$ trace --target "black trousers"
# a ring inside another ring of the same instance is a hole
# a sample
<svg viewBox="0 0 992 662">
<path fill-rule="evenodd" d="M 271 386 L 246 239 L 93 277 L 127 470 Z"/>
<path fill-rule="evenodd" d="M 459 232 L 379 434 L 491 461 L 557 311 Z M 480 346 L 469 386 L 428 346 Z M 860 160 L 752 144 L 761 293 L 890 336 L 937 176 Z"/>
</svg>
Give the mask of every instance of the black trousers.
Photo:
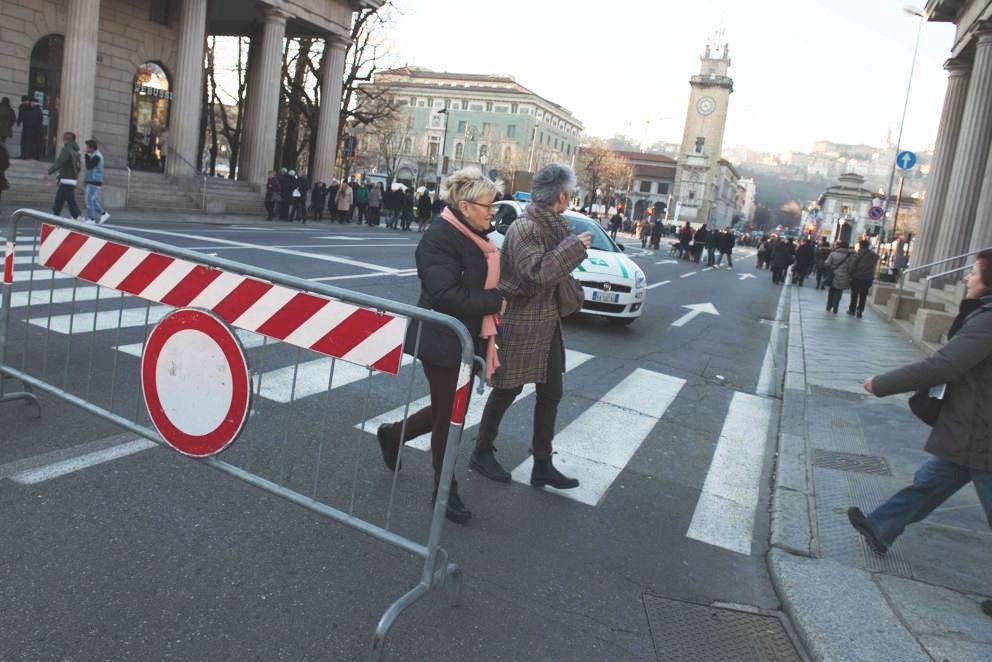
<svg viewBox="0 0 992 662">
<path fill-rule="evenodd" d="M 406 427 L 402 442 L 413 439 L 427 433 L 431 433 L 431 443 L 432 465 L 434 469 L 434 488 L 436 493 L 443 464 L 460 367 L 449 368 L 422 361 L 422 366 L 429 385 L 430 404 L 406 418 Z M 402 421 L 392 424 L 394 433 L 398 438 L 402 429 Z M 457 494 L 457 482 L 453 476 L 451 484 L 451 493 Z M 471 398 L 471 388 L 469 388 L 466 407 Z"/>
<path fill-rule="evenodd" d="M 830 286 L 828 290 L 827 310 L 832 310 L 836 312 L 842 299 L 842 295 L 844 290 Z"/>
<path fill-rule="evenodd" d="M 788 268 L 789 267 L 785 266 L 781 267 L 771 267 L 773 284 L 780 284 L 784 283 L 785 277 L 786 272 Z"/>
<path fill-rule="evenodd" d="M 53 213 L 56 217 L 60 215 L 65 205 L 68 205 L 70 214 L 73 219 L 78 219 L 81 213 L 76 197 L 76 189 L 75 185 L 59 183 L 53 205 Z"/>
<path fill-rule="evenodd" d="M 563 345 L 560 328 L 556 328 L 551 343 L 548 355 L 546 381 L 542 384 L 536 384 L 536 398 L 533 421 L 532 452 L 535 460 L 546 460 L 552 456 L 552 446 L 558 406 L 563 394 L 563 374 L 564 370 Z M 493 388 L 484 409 L 478 432 L 475 451 L 484 452 L 491 450 L 498 433 L 500 424 L 506 412 L 523 389 L 523 385 L 506 389 Z"/>
<path fill-rule="evenodd" d="M 863 313 L 866 305 L 868 293 L 873 281 L 868 279 L 852 279 L 849 311 L 858 313 L 859 314 Z"/>
</svg>

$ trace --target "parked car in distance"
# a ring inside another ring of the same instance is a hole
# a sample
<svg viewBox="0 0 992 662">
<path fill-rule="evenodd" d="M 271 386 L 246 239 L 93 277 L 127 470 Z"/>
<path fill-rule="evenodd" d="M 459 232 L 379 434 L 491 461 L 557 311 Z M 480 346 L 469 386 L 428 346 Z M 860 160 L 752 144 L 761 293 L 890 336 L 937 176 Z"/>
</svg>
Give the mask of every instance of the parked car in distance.
<svg viewBox="0 0 992 662">
<path fill-rule="evenodd" d="M 641 316 L 646 302 L 647 282 L 643 271 L 630 258 L 623 254 L 623 247 L 612 240 L 598 222 L 582 214 L 567 210 L 563 215 L 574 233 L 591 232 L 593 239 L 586 258 L 571 274 L 582 284 L 586 299 L 580 312 L 601 316 L 614 324 L 629 325 Z M 507 231 L 512 223 L 523 214 L 524 205 L 517 201 L 508 200 L 495 202 L 497 208 L 493 218 L 495 230 L 490 236 L 492 243 L 501 249 Z"/>
</svg>

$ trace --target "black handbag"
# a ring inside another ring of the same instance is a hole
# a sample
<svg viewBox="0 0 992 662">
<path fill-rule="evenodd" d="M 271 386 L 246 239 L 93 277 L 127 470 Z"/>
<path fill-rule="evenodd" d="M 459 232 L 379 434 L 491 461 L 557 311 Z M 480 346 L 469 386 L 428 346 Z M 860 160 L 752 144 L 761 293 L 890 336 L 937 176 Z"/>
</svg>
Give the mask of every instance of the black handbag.
<svg viewBox="0 0 992 662">
<path fill-rule="evenodd" d="M 920 420 L 928 426 L 933 427 L 937 421 L 943 404 L 943 399 L 937 398 L 930 395 L 930 389 L 922 389 L 915 392 L 909 399 L 909 406 L 912 413 Z"/>
</svg>

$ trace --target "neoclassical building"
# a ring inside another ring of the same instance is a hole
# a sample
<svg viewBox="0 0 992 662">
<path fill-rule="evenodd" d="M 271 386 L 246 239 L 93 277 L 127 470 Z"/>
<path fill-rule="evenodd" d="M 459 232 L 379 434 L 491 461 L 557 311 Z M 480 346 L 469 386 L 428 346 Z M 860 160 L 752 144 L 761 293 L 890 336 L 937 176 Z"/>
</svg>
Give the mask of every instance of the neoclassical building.
<svg viewBox="0 0 992 662">
<path fill-rule="evenodd" d="M 929 0 L 923 12 L 927 21 L 955 23 L 957 29 L 949 60 L 943 65 L 948 73 L 948 83 L 938 133 L 927 195 L 923 210 L 920 233 L 913 245 L 910 266 L 918 266 L 992 246 L 992 0 Z"/>
<path fill-rule="evenodd" d="M 54 151 L 62 131 L 71 130 L 82 140 L 93 136 L 102 143 L 109 167 L 162 171 L 173 178 L 197 173 L 206 35 L 210 34 L 251 38 L 240 178 L 261 187 L 275 161 L 280 75 L 285 38 L 305 35 L 326 40 L 330 53 L 324 71 L 315 178 L 330 181 L 334 169 L 345 55 L 355 9 L 381 6 L 385 0 L 1 0 L 0 7 L 0 96 L 8 96 L 16 108 L 23 94 L 38 99 L 44 113 L 47 155 Z M 19 134 L 9 142 L 13 156 L 18 156 Z"/>
<path fill-rule="evenodd" d="M 518 83 L 512 76 L 442 72 L 408 66 L 402 68 L 378 72 L 369 86 L 388 91 L 400 109 L 403 128 L 399 148 L 400 162 L 395 178 L 409 183 L 437 181 L 447 163 L 449 172 L 466 165 L 475 165 L 507 174 L 517 171 L 533 172 L 550 162 L 560 162 L 574 165 L 583 126 L 567 109 L 539 95 Z M 358 136 L 359 155 L 368 155 L 375 162 L 375 141 L 369 134 Z"/>
</svg>

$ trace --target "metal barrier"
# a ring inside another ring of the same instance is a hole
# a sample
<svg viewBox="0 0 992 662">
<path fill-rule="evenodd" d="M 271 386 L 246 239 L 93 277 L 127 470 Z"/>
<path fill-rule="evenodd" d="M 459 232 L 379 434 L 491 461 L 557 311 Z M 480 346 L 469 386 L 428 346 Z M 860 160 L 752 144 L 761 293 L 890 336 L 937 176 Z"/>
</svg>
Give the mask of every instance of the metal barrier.
<svg viewBox="0 0 992 662">
<path fill-rule="evenodd" d="M 178 248 L 92 224 L 86 224 L 27 209 L 13 213 L 6 231 L 0 323 L 0 403 L 26 401 L 41 409 L 34 391 L 45 392 L 161 445 L 169 445 L 142 401 L 140 365 L 155 323 L 175 308 L 206 310 L 238 330 L 239 343 L 258 359 L 259 369 L 251 369 L 249 406 L 240 440 L 223 450 L 223 460 L 215 456 L 195 458 L 205 465 L 424 559 L 420 582 L 386 609 L 375 628 L 369 660 L 381 659 L 387 634 L 397 617 L 420 598 L 453 583 L 456 601 L 462 575 L 440 544 L 454 462 L 459 449 L 475 359 L 473 344 L 465 327 L 454 318 L 423 309 Z M 415 360 L 403 355 L 403 339 L 410 324 L 416 324 L 416 344 L 426 323 L 446 328 L 461 342 L 461 369 L 438 492 L 425 542 L 419 542 L 406 529 L 418 529 L 400 521 L 394 506 L 401 472 L 393 472 L 388 497 L 383 504 L 382 491 L 359 481 L 363 455 L 379 457 L 379 447 L 365 436 L 372 389 L 375 380 L 377 404 L 391 398 L 403 413 L 403 438 L 417 373 Z M 350 444 L 343 431 L 351 427 L 327 420 L 332 390 L 347 385 L 346 409 L 363 413 Z M 289 422 L 264 415 L 288 404 L 303 406 L 304 413 L 292 415 L 293 422 L 309 421 L 307 410 L 321 421 L 319 432 L 292 436 Z M 381 372 L 399 374 L 402 369 L 410 372 L 405 392 L 383 398 Z M 326 383 L 327 401 L 315 404 L 314 374 Z M 15 379 L 24 385 L 15 392 L 5 386 Z M 366 508 L 360 496 L 380 503 Z"/>
</svg>

